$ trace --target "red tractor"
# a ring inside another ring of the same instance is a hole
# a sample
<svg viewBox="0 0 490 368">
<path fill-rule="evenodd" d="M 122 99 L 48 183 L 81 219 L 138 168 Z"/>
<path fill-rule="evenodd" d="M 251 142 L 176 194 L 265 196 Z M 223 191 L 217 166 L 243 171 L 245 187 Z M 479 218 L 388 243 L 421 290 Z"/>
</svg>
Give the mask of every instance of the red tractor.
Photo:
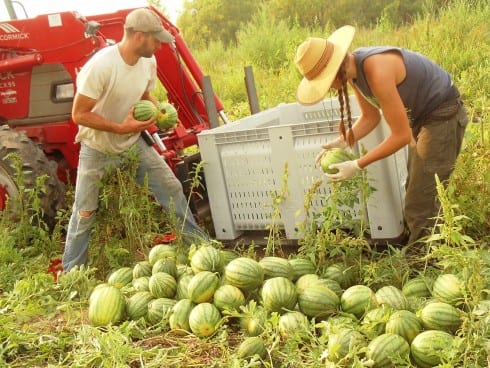
<svg viewBox="0 0 490 368">
<path fill-rule="evenodd" d="M 126 15 L 133 9 L 127 9 L 112 13 L 85 17 L 75 12 L 62 12 L 38 16 L 30 19 L 16 19 L 0 23 L 0 210 L 5 209 L 7 197 L 19 195 L 16 177 L 19 166 L 15 161 L 13 152 L 21 158 L 21 167 L 26 187 L 33 187 L 37 177 L 47 174 L 46 192 L 41 199 L 47 221 L 53 221 L 57 209 L 64 205 L 65 183 L 74 182 L 77 168 L 79 146 L 73 142 L 78 128 L 71 119 L 71 111 L 77 72 L 92 55 L 100 49 L 121 39 Z M 156 9 L 152 8 L 159 15 L 164 26 L 175 38 L 175 44 L 163 44 L 160 50 L 155 54 L 158 66 L 158 78 L 167 92 L 168 100 L 177 108 L 180 122 L 176 128 L 166 132 L 155 130 L 148 132 L 156 148 L 165 158 L 183 183 L 190 163 L 199 160 L 198 154 L 186 157 L 183 153 L 183 149 L 197 144 L 196 134 L 218 124 L 219 117 L 226 121 L 221 103 L 212 91 L 211 84 L 194 59 L 176 27 Z"/>
</svg>

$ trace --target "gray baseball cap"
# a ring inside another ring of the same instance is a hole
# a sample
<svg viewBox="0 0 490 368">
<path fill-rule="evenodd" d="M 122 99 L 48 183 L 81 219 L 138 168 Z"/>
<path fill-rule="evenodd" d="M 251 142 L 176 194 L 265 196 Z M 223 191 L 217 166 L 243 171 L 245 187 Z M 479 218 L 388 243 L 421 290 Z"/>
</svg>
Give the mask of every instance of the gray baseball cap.
<svg viewBox="0 0 490 368">
<path fill-rule="evenodd" d="M 145 8 L 139 8 L 132 11 L 127 15 L 124 27 L 126 29 L 131 29 L 134 31 L 149 33 L 153 34 L 155 38 L 164 43 L 170 43 L 174 41 L 174 37 L 166 30 L 164 28 L 159 18 L 152 10 Z"/>
</svg>

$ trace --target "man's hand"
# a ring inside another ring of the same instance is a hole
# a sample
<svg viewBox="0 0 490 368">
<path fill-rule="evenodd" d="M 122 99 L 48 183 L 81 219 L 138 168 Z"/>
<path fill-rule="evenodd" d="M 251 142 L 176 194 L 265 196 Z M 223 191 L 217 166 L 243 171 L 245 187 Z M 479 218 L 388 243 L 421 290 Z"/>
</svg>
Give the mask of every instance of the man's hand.
<svg viewBox="0 0 490 368">
<path fill-rule="evenodd" d="M 129 112 L 124 121 L 119 125 L 119 129 L 118 133 L 121 134 L 135 133 L 140 132 L 149 128 L 155 123 L 155 119 L 153 118 L 143 121 L 136 120 L 134 117 L 134 107 L 132 107 Z"/>
<path fill-rule="evenodd" d="M 346 161 L 341 163 L 335 164 L 331 164 L 328 169 L 338 169 L 339 171 L 334 174 L 325 174 L 326 177 L 332 181 L 340 181 L 350 179 L 356 175 L 361 169 L 358 164 L 357 160 L 350 161 Z"/>
<path fill-rule="evenodd" d="M 344 140 L 343 136 L 339 136 L 339 137 L 321 146 L 322 149 L 316 157 L 315 160 L 315 164 L 319 166 L 321 159 L 326 152 L 334 148 L 340 148 L 345 149 L 348 145 L 346 141 Z"/>
</svg>

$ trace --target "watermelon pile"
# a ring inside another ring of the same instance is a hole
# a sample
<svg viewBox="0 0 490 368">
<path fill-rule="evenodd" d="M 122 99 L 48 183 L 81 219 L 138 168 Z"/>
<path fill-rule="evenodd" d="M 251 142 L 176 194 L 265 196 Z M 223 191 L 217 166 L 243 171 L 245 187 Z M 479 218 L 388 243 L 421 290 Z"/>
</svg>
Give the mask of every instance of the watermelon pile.
<svg viewBox="0 0 490 368">
<path fill-rule="evenodd" d="M 332 264 L 319 274 L 311 260 L 294 256 L 288 259 L 270 256 L 256 259 L 220 249 L 213 243 L 201 245 L 187 256 L 188 262 L 184 264 L 172 244 L 159 244 L 152 248 L 146 260 L 138 262 L 134 266 L 117 269 L 108 276 L 106 283 L 97 286 L 90 297 L 89 318 L 94 326 L 117 324 L 125 320 L 143 321 L 149 325 L 156 325 L 179 334 L 192 334 L 201 338 L 211 337 L 221 328 L 233 328 L 242 332 L 244 340 L 237 349 L 237 354 L 245 359 L 255 356 L 264 359 L 267 349 L 262 335 L 273 319 L 277 324 L 277 332 L 283 340 L 301 333 L 304 338 L 319 333 L 328 337 L 323 358 L 332 363 L 347 362 L 355 355 L 375 367 L 396 367 L 411 364 L 418 367 L 434 367 L 444 362 L 446 352 L 455 344 L 456 335 L 467 312 L 462 308 L 464 295 L 463 284 L 457 274 L 442 274 L 431 281 L 420 276 L 410 279 L 399 288 L 389 284 L 375 289 L 360 283 L 355 269 L 342 263 Z"/>
</svg>

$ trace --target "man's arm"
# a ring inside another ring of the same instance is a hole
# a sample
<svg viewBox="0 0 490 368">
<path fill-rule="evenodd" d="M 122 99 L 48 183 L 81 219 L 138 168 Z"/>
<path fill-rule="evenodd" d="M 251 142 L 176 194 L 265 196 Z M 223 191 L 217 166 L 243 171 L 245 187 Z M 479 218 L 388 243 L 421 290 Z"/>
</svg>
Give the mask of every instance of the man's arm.
<svg viewBox="0 0 490 368">
<path fill-rule="evenodd" d="M 133 109 L 130 110 L 124 121 L 120 123 L 108 120 L 98 114 L 93 112 L 92 110 L 96 103 L 96 100 L 78 93 L 75 96 L 72 111 L 72 119 L 76 124 L 88 127 L 93 129 L 110 132 L 118 134 L 127 134 L 140 132 L 150 127 L 154 122 L 153 118 L 146 121 L 139 121 L 133 118 Z"/>
</svg>

